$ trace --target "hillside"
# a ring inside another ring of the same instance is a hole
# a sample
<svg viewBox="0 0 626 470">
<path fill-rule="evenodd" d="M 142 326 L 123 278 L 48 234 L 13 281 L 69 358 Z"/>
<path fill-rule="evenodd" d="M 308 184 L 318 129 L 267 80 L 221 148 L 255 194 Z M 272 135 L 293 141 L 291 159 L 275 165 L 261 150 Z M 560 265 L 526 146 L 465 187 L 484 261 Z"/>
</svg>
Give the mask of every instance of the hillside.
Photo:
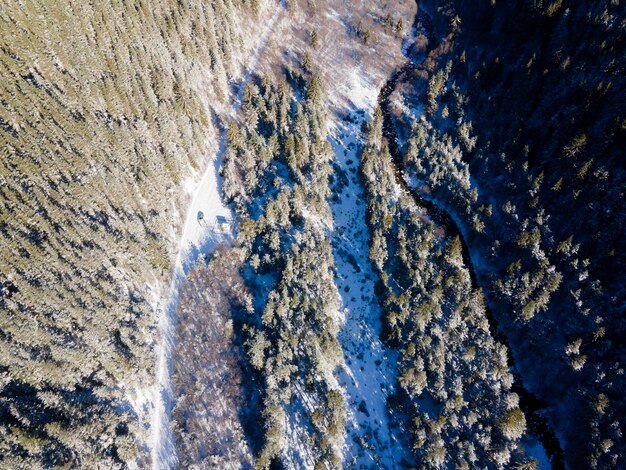
<svg viewBox="0 0 626 470">
<path fill-rule="evenodd" d="M 0 468 L 305 469 L 359 468 L 616 469 L 625 467 L 624 273 L 626 105 L 625 96 L 626 13 L 619 0 L 577 1 L 462 2 L 455 0 L 213 0 L 206 2 L 165 0 L 117 2 L 0 1 Z"/>
</svg>

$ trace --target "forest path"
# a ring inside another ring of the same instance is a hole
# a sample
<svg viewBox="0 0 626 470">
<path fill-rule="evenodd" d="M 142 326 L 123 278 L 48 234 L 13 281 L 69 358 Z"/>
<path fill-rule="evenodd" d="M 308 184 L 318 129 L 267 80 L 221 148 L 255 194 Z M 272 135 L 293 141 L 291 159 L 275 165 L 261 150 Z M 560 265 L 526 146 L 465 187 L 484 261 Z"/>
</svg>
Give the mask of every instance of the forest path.
<svg viewBox="0 0 626 470">
<path fill-rule="evenodd" d="M 158 325 L 161 341 L 158 351 L 158 360 L 156 382 L 152 392 L 151 440 L 150 444 L 152 468 L 156 470 L 176 468 L 177 460 L 172 430 L 170 424 L 170 415 L 173 404 L 171 394 L 171 368 L 174 349 L 175 317 L 178 304 L 180 288 L 189 270 L 196 262 L 198 255 L 209 252 L 222 242 L 234 239 L 231 210 L 222 202 L 220 193 L 221 179 L 218 173 L 227 147 L 225 129 L 222 129 L 218 149 L 212 161 L 208 165 L 193 193 L 192 199 L 188 207 L 184 226 L 177 248 L 177 255 L 172 269 L 172 273 L 164 303 L 159 302 L 156 308 L 159 319 Z M 275 12 L 265 26 L 241 79 L 228 118 L 233 120 L 241 106 L 243 93 L 246 85 L 254 71 L 271 34 L 286 5 L 286 0 L 281 0 Z M 226 227 L 221 227 L 217 217 L 223 217 L 229 222 Z"/>
</svg>

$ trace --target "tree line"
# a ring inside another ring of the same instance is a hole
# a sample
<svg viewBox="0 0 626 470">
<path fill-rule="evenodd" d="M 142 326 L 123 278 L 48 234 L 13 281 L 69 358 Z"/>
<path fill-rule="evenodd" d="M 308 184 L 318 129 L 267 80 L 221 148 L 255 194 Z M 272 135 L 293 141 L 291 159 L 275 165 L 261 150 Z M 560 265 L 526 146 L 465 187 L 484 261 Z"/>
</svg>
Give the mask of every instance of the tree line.
<svg viewBox="0 0 626 470">
<path fill-rule="evenodd" d="M 334 281 L 334 262 L 327 228 L 333 219 L 328 205 L 331 149 L 326 137 L 327 125 L 320 79 L 314 73 L 306 77 L 305 87 L 294 90 L 285 82 L 275 84 L 265 78 L 247 86 L 243 98 L 243 123 L 230 123 L 228 131 L 228 147 L 223 168 L 224 181 L 223 194 L 236 210 L 239 228 L 238 240 L 247 252 L 243 275 L 254 299 L 254 311 L 241 320 L 249 363 L 257 370 L 264 436 L 256 461 L 257 468 L 268 468 L 272 463 L 288 459 L 321 468 L 340 468 L 344 434 L 345 410 L 343 396 L 334 376 L 334 370 L 343 360 L 341 348 L 336 338 L 339 327 L 337 315 L 339 297 Z M 305 98 L 295 101 L 295 91 Z"/>
</svg>

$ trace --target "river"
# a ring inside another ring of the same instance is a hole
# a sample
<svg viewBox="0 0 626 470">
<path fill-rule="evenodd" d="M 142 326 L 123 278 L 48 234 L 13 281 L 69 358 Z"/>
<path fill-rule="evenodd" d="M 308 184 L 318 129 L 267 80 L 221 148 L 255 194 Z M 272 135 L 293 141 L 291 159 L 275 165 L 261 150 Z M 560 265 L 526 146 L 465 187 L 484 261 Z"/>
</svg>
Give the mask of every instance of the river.
<svg viewBox="0 0 626 470">
<path fill-rule="evenodd" d="M 399 143 L 397 132 L 390 109 L 390 98 L 399 82 L 406 79 L 409 73 L 422 67 L 422 62 L 417 62 L 412 59 L 411 48 L 407 48 L 407 60 L 403 66 L 394 71 L 381 90 L 378 97 L 378 103 L 383 115 L 383 135 L 387 142 L 392 159 L 396 180 L 406 193 L 411 195 L 416 204 L 425 209 L 434 223 L 443 228 L 448 236 L 458 236 L 461 242 L 463 262 L 469 271 L 473 288 L 477 290 L 480 286 L 465 237 L 452 216 L 442 207 L 409 186 L 404 176 L 404 155 Z M 550 460 L 553 469 L 564 469 L 564 458 L 560 443 L 546 416 L 546 404 L 532 393 L 526 389 L 514 361 L 508 339 L 500 327 L 487 302 L 485 302 L 485 309 L 492 337 L 507 348 L 508 365 L 514 378 L 512 389 L 520 397 L 520 407 L 526 416 L 528 432 L 540 441 Z M 424 59 L 434 47 L 434 36 L 431 19 L 418 5 L 418 9 L 413 26 L 416 30 L 421 28 L 430 40 Z M 489 288 L 482 291 L 488 292 Z"/>
</svg>

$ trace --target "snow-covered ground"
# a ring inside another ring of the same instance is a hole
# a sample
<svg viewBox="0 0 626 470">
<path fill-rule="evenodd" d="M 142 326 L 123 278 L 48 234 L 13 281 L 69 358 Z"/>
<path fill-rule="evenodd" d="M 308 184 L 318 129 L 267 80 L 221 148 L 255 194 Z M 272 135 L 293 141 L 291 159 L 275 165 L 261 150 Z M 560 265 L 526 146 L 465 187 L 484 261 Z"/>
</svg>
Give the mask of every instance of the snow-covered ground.
<svg viewBox="0 0 626 470">
<path fill-rule="evenodd" d="M 548 458 L 545 450 L 541 443 L 537 439 L 533 437 L 525 436 L 527 437 L 522 438 L 521 445 L 523 446 L 526 453 L 528 457 L 532 459 L 536 459 L 537 465 L 537 470 L 552 470 L 552 465 L 550 459 Z"/>
<path fill-rule="evenodd" d="M 151 418 L 151 457 L 153 469 L 175 468 L 177 463 L 173 436 L 169 416 L 171 409 L 171 360 L 174 349 L 175 316 L 179 297 L 179 289 L 189 270 L 195 263 L 199 255 L 208 253 L 220 243 L 233 238 L 233 219 L 229 208 L 223 204 L 220 195 L 219 167 L 221 166 L 226 146 L 225 134 L 222 134 L 217 152 L 196 185 L 187 212 L 184 225 L 177 248 L 177 254 L 172 270 L 172 277 L 164 299 L 156 307 L 161 344 L 158 349 L 158 361 L 156 382 L 151 391 L 151 398 L 147 400 L 152 403 Z M 266 25 L 248 62 L 228 117 L 233 119 L 239 110 L 245 85 L 254 70 L 267 42 L 268 38 L 285 7 L 285 0 L 281 0 L 275 12 Z M 136 391 L 138 401 L 145 402 L 145 391 Z M 217 217 L 223 217 L 228 223 L 221 223 Z"/>
<path fill-rule="evenodd" d="M 172 404 L 170 379 L 171 371 L 171 360 L 174 350 L 175 317 L 179 296 L 179 290 L 189 270 L 195 263 L 199 255 L 210 251 L 220 243 L 233 238 L 232 226 L 218 224 L 217 219 L 219 215 L 231 221 L 230 210 L 221 202 L 217 171 L 223 155 L 224 146 L 222 142 L 213 162 L 207 168 L 195 190 L 187 212 L 186 220 L 178 247 L 178 253 L 173 267 L 171 280 L 165 301 L 157 306 L 157 311 L 161 341 L 158 351 L 157 379 L 153 390 L 151 427 L 152 437 L 151 441 L 152 465 L 154 469 L 171 468 L 176 466 L 175 448 L 169 417 Z"/>
<path fill-rule="evenodd" d="M 333 241 L 335 262 L 337 273 L 336 282 L 342 297 L 342 311 L 345 317 L 345 323 L 338 338 L 344 349 L 345 366 L 339 377 L 340 384 L 345 387 L 348 416 L 346 427 L 347 434 L 344 464 L 347 468 L 401 468 L 400 462 L 407 457 L 396 430 L 390 426 L 387 410 L 387 398 L 393 391 L 396 375 L 397 354 L 383 345 L 380 339 L 381 326 L 380 309 L 374 293 L 375 275 L 368 259 L 369 237 L 365 219 L 365 203 L 362 186 L 358 176 L 358 168 L 360 160 L 360 129 L 365 113 L 360 111 L 353 123 L 345 121 L 336 123 L 331 140 L 335 153 L 335 163 L 347 174 L 346 184 L 338 195 L 338 200 L 331 202 L 335 226 Z M 374 89 L 367 93 L 363 89 L 354 91 L 357 97 L 376 96 L 378 90 Z M 372 99 L 359 99 L 354 102 L 372 103 Z"/>
<path fill-rule="evenodd" d="M 321 45 L 314 58 L 326 75 L 325 80 L 333 114 L 337 111 L 342 114 L 348 108 L 363 110 L 354 124 L 338 119 L 331 142 L 336 152 L 335 162 L 349 174 L 348 184 L 343 190 L 340 201 L 331 204 L 335 221 L 334 240 L 337 284 L 342 296 L 342 312 L 345 317 L 345 323 L 339 339 L 344 349 L 346 364 L 338 379 L 345 388 L 348 408 L 347 436 L 344 463 L 346 467 L 397 468 L 406 453 L 389 424 L 385 403 L 395 379 L 396 355 L 389 354 L 380 341 L 380 312 L 374 293 L 374 275 L 367 259 L 368 239 L 362 190 L 357 174 L 359 157 L 357 148 L 361 124 L 366 112 L 370 113 L 376 104 L 378 91 L 389 71 L 393 69 L 401 58 L 401 40 L 387 35 L 378 46 L 361 50 L 360 54 L 355 54 L 350 40 L 339 50 L 335 34 L 346 35 L 344 19 L 334 9 L 330 26 L 320 26 Z M 159 349 L 157 385 L 148 393 L 138 390 L 136 402 L 152 404 L 152 438 L 150 443 L 153 469 L 176 467 L 175 448 L 169 420 L 171 405 L 170 374 L 173 349 L 174 327 L 179 288 L 199 255 L 209 252 L 219 243 L 232 237 L 232 230 L 219 231 L 217 221 L 218 216 L 232 220 L 230 210 L 220 199 L 220 180 L 218 172 L 227 144 L 222 131 L 216 155 L 204 173 L 189 180 L 185 185 L 191 197 L 179 243 L 170 285 L 161 293 L 155 286 L 154 292 L 161 300 L 157 308 L 162 345 Z M 240 106 L 245 84 L 253 73 L 266 73 L 282 69 L 273 63 L 284 60 L 283 54 L 276 53 L 285 47 L 297 56 L 307 47 L 308 35 L 300 35 L 301 23 L 308 24 L 309 18 L 288 17 L 289 21 L 278 21 L 287 2 L 282 0 L 276 11 L 265 24 L 256 47 L 252 49 L 230 110 L 220 108 L 220 116 L 234 119 Z M 353 16 L 353 8 L 343 1 L 332 1 L 334 7 Z M 293 440 L 297 442 L 298 429 L 293 429 Z M 410 14 L 411 3 L 402 11 Z M 368 66 L 366 57 L 373 61 Z"/>
</svg>

